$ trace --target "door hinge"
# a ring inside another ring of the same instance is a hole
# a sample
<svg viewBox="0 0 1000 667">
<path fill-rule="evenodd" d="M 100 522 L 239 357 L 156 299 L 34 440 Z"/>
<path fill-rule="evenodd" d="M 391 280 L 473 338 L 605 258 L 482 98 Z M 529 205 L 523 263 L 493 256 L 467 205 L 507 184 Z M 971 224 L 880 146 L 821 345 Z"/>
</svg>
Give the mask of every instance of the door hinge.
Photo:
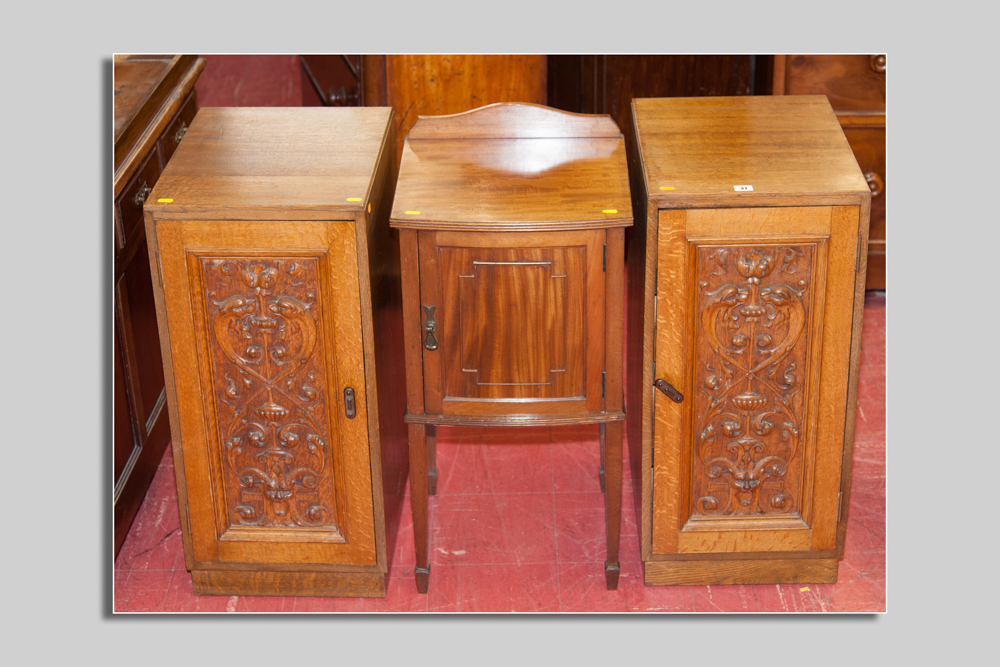
<svg viewBox="0 0 1000 667">
<path fill-rule="evenodd" d="M 163 286 L 162 267 L 159 250 L 157 249 L 155 252 L 157 267 L 158 280 L 161 287 Z"/>
<path fill-rule="evenodd" d="M 840 523 L 841 519 L 842 507 L 843 496 L 843 492 L 840 492 L 838 496 L 837 513 L 836 523 Z"/>
<path fill-rule="evenodd" d="M 602 271 L 606 272 L 607 254 L 607 244 L 603 245 L 602 269 Z"/>
<path fill-rule="evenodd" d="M 859 236 L 857 237 L 856 256 L 856 261 L 855 272 L 858 273 L 860 266 L 860 259 L 861 237 Z"/>
<path fill-rule="evenodd" d="M 602 398 L 605 398 L 606 386 L 606 372 L 602 372 Z"/>
</svg>

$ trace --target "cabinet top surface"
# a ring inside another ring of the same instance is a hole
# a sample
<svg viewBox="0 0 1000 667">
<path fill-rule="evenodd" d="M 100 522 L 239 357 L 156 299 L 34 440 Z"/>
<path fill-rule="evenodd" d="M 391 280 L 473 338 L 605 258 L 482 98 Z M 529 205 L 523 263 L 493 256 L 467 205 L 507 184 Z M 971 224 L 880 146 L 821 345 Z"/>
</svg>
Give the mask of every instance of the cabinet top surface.
<svg viewBox="0 0 1000 667">
<path fill-rule="evenodd" d="M 752 200 L 756 196 L 791 195 L 868 195 L 870 191 L 838 121 L 826 96 L 768 96 L 633 99 L 633 115 L 648 197 L 668 204 L 671 199 L 705 195 Z M 753 191 L 736 191 L 734 186 L 752 186 Z"/>
<path fill-rule="evenodd" d="M 147 211 L 243 209 L 314 209 L 318 207 L 342 211 L 358 211 L 366 205 L 378 161 L 387 139 L 392 111 L 389 107 L 304 108 L 201 108 L 156 185 L 145 206 Z"/>
<path fill-rule="evenodd" d="M 448 117 L 420 117 L 405 142 L 390 222 L 393 227 L 423 229 L 439 228 L 480 230 L 631 226 L 632 216 L 625 148 L 620 132 L 609 117 L 568 114 L 536 105 L 502 104 Z"/>
</svg>

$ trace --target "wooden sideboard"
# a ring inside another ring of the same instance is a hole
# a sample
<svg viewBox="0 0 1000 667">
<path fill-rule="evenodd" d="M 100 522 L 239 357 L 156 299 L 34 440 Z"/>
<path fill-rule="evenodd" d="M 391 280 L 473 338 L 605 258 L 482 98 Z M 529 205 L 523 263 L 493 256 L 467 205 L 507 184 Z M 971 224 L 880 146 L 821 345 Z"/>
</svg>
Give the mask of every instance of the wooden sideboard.
<svg viewBox="0 0 1000 667">
<path fill-rule="evenodd" d="M 872 199 L 866 282 L 866 288 L 885 290 L 886 283 L 886 56 L 882 54 L 867 55 L 774 55 L 773 95 L 827 95 L 870 188 Z"/>
<path fill-rule="evenodd" d="M 629 237 L 627 411 L 629 444 L 646 584 L 729 584 L 835 582 L 843 553 L 849 500 L 871 193 L 831 106 L 824 96 L 633 99 L 635 145 L 629 159 L 636 222 Z"/>
<path fill-rule="evenodd" d="M 617 588 L 622 466 L 623 395 L 622 380 L 624 283 L 623 230 L 632 223 L 625 150 L 620 131 L 609 117 L 565 113 L 537 105 L 498 104 L 451 116 L 421 116 L 406 138 L 390 225 L 400 230 L 412 503 L 419 592 L 427 593 L 429 573 L 427 495 L 434 492 L 436 428 L 445 425 L 484 426 L 553 426 L 599 422 L 602 438 L 602 485 L 606 498 L 607 542 L 606 581 L 609 589 Z"/>
<path fill-rule="evenodd" d="M 407 469 L 403 392 L 402 333 L 398 237 L 387 227 L 395 180 L 393 111 L 387 108 L 208 108 L 201 111 L 150 196 L 145 213 L 163 354 L 185 558 L 197 594 L 382 596 L 403 499 Z"/>
<path fill-rule="evenodd" d="M 194 86 L 206 63 L 192 55 L 158 56 L 122 55 L 114 58 L 114 210 L 113 214 L 114 274 L 114 431 L 113 454 L 115 554 L 119 551 L 160 461 L 170 436 L 165 400 L 165 389 L 145 231 L 142 221 L 143 205 L 164 167 L 180 143 L 198 109 Z"/>
</svg>

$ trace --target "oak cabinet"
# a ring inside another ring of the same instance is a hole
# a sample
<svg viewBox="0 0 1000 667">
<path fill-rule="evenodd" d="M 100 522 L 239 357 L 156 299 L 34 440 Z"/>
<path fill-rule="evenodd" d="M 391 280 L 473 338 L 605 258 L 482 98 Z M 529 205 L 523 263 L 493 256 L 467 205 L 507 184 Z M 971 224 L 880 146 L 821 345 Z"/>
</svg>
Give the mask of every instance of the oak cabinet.
<svg viewBox="0 0 1000 667">
<path fill-rule="evenodd" d="M 870 192 L 831 106 L 823 96 L 634 99 L 635 144 L 631 169 L 637 224 L 629 240 L 629 351 L 627 416 L 637 502 L 646 584 L 691 584 L 835 582 L 843 551 L 850 482 Z"/>
<path fill-rule="evenodd" d="M 420 116 L 406 139 L 390 224 L 400 230 L 412 505 L 414 518 L 417 590 L 427 592 L 429 574 L 427 496 L 435 487 L 434 446 L 437 426 L 551 426 L 591 423 L 601 424 L 603 467 L 599 473 L 606 493 L 608 558 L 604 568 L 609 589 L 617 587 L 622 453 L 623 228 L 632 224 L 624 141 L 610 117 L 570 114 L 535 105 L 498 104 L 451 116 Z"/>
<path fill-rule="evenodd" d="M 153 192 L 145 214 L 156 288 L 186 560 L 197 593 L 233 595 L 322 595 L 383 596 L 387 569 L 386 518 L 397 521 L 406 474 L 401 401 L 392 396 L 393 374 L 401 374 L 399 303 L 398 245 L 389 234 L 387 220 L 393 185 L 391 109 L 213 109 L 201 110 Z"/>
</svg>

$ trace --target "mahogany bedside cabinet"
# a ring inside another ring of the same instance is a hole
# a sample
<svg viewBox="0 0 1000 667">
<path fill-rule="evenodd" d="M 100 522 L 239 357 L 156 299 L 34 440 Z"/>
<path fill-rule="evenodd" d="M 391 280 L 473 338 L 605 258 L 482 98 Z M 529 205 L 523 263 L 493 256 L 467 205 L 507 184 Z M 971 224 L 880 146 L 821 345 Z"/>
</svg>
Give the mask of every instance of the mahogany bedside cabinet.
<svg viewBox="0 0 1000 667">
<path fill-rule="evenodd" d="M 400 231 L 411 493 L 417 565 L 415 574 L 418 591 L 426 593 L 429 579 L 427 497 L 436 487 L 435 442 L 437 426 L 547 426 L 599 423 L 602 435 L 602 487 L 606 488 L 607 545 L 606 578 L 609 590 L 618 586 L 623 414 L 622 355 L 624 293 L 623 230 L 632 223 L 626 156 L 621 132 L 609 116 L 571 114 L 531 104 L 497 104 L 450 116 L 420 116 L 405 140 L 390 225 Z"/>
<path fill-rule="evenodd" d="M 646 584 L 835 583 L 844 548 L 852 459 L 867 238 L 871 193 L 828 100 L 822 96 L 633 99 L 634 142 L 630 165 L 637 222 L 629 238 L 627 425 Z"/>
<path fill-rule="evenodd" d="M 398 246 L 387 220 L 395 182 L 393 114 L 389 108 L 202 108 L 147 201 L 145 218 L 156 297 L 186 562 L 197 594 L 384 597 L 387 566 L 386 521 L 399 515 L 406 475 L 407 455 L 402 391 L 390 390 L 404 382 Z"/>
</svg>

